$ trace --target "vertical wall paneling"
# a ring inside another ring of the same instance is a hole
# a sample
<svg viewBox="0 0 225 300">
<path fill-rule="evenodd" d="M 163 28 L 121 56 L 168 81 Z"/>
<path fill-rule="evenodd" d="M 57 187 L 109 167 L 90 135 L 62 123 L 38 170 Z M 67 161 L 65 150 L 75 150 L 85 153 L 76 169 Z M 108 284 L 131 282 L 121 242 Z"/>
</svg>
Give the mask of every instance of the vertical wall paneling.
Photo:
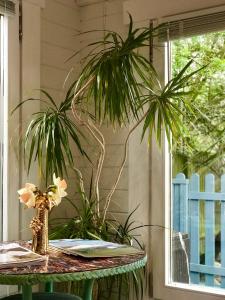
<svg viewBox="0 0 225 300">
<path fill-rule="evenodd" d="M 70 67 L 74 66 L 74 78 L 79 70 L 79 58 L 65 65 L 64 60 L 74 52 L 84 47 L 89 43 L 95 41 L 103 36 L 103 32 L 93 32 L 90 34 L 81 34 L 78 39 L 76 33 L 91 30 L 106 29 L 118 31 L 122 36 L 126 32 L 127 28 L 123 21 L 123 0 L 100 1 L 88 3 L 84 6 L 77 6 L 75 1 L 71 4 L 67 5 L 66 1 L 56 0 L 58 1 L 48 0 L 42 13 L 41 32 L 41 86 L 60 99 L 60 97 L 63 93 L 63 81 Z M 129 142 L 128 159 L 119 184 L 113 197 L 108 211 L 121 222 L 125 220 L 130 212 L 140 205 L 136 213 L 133 217 L 137 225 L 149 224 L 149 159 L 150 155 L 146 140 L 140 143 L 141 131 L 141 125 L 132 136 Z M 121 162 L 122 163 L 124 152 L 124 143 L 130 128 L 123 128 L 115 132 L 111 127 L 103 126 L 101 129 L 105 137 L 106 143 L 106 157 L 100 184 L 100 192 L 103 198 L 106 196 L 116 179 Z M 82 159 L 78 159 L 78 166 L 83 174 L 86 181 L 89 182 L 91 171 L 90 166 Z M 91 139 L 87 149 L 93 157 L 94 161 L 97 159 L 97 149 Z M 71 173 L 69 185 L 70 194 L 76 197 L 76 189 L 74 192 L 74 184 L 75 176 Z M 148 245 L 149 233 L 148 229 L 138 230 L 142 235 L 145 244 Z M 62 204 L 60 208 L 60 215 L 64 214 L 70 216 L 70 211 Z M 80 58 L 87 53 L 87 48 L 80 54 Z M 78 154 L 74 151 L 75 156 Z"/>
<path fill-rule="evenodd" d="M 84 7 L 81 0 L 77 2 L 82 6 L 79 7 L 80 23 L 80 29 L 81 33 L 90 30 L 101 29 L 110 30 L 114 30 L 123 35 L 126 29 L 123 23 L 122 12 L 122 0 L 114 0 L 112 1 L 86 1 Z M 124 151 L 124 142 L 128 132 L 128 128 L 119 129 L 115 132 L 110 126 L 103 126 L 101 130 L 105 137 L 106 143 L 106 155 L 105 162 L 103 167 L 102 176 L 100 184 L 101 194 L 103 198 L 108 194 L 116 178 L 123 159 Z M 129 163 L 130 159 L 128 159 L 120 181 L 114 194 L 108 211 L 113 214 L 119 221 L 123 221 L 126 217 L 130 209 L 129 207 L 130 199 L 130 192 L 128 192 L 130 185 L 130 172 Z M 93 32 L 89 34 L 84 34 L 80 36 L 80 47 L 83 48 L 89 43 L 103 37 L 103 32 Z M 86 49 L 81 53 L 81 57 L 85 55 L 88 50 Z M 95 152 L 97 156 L 98 150 L 95 148 Z M 83 169 L 85 174 L 86 169 Z"/>
<path fill-rule="evenodd" d="M 23 20 L 22 27 L 23 34 L 21 48 L 21 85 L 21 96 L 23 100 L 32 97 L 39 98 L 40 96 L 38 90 L 40 87 L 40 26 L 41 6 L 44 1 L 35 1 L 23 0 L 22 5 L 22 16 Z M 31 235 L 28 225 L 33 215 L 33 210 L 24 210 L 24 206 L 20 205 L 20 239 L 29 239 Z M 40 105 L 38 101 L 34 101 L 25 104 L 22 108 L 22 131 L 25 132 L 28 123 L 31 119 L 31 114 L 40 110 Z M 21 185 L 28 181 L 37 184 L 39 179 L 37 168 L 34 163 L 28 178 L 25 168 L 21 170 Z M 21 167 L 25 166 L 22 162 Z"/>
<path fill-rule="evenodd" d="M 79 59 L 78 57 L 68 62 L 65 61 L 80 48 L 80 42 L 77 34 L 80 32 L 80 24 L 79 9 L 76 4 L 76 1 L 61 1 L 47 0 L 45 7 L 42 11 L 41 18 L 41 87 L 47 90 L 54 98 L 56 102 L 61 102 L 70 82 L 75 79 L 79 71 Z M 71 72 L 68 81 L 64 82 L 69 72 Z"/>
</svg>

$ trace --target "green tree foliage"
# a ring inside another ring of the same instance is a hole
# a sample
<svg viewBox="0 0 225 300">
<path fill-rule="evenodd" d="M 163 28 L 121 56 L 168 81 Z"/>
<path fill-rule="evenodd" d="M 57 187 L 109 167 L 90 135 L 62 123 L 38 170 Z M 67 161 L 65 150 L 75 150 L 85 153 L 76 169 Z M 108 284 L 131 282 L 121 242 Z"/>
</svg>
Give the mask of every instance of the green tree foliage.
<svg viewBox="0 0 225 300">
<path fill-rule="evenodd" d="M 192 58 L 196 67 L 209 64 L 202 72 L 195 74 L 189 83 L 189 88 L 191 85 L 192 94 L 187 96 L 190 100 L 201 113 L 194 119 L 187 115 L 182 119 L 188 129 L 185 134 L 183 139 L 176 141 L 173 151 L 174 158 L 173 159 L 174 164 L 173 169 L 175 175 L 178 172 L 184 172 L 188 176 L 193 172 L 204 173 L 209 171 L 214 173 L 218 176 L 225 172 L 225 137 L 224 133 L 225 125 L 225 95 L 224 90 L 225 68 L 225 32 L 217 32 L 176 41 L 172 43 L 172 56 L 173 76 L 177 74 L 186 63 Z"/>
</svg>

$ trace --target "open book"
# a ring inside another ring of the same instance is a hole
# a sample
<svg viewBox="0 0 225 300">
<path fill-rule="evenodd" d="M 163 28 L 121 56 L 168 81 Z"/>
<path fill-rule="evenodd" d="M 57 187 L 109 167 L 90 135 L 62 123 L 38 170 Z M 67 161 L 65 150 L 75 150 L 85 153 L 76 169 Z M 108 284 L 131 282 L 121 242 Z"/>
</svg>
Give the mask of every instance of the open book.
<svg viewBox="0 0 225 300">
<path fill-rule="evenodd" d="M 17 243 L 0 243 L 0 269 L 4 268 L 19 267 L 25 267 L 28 265 L 38 265 L 42 264 L 46 261 L 45 257 L 35 253 L 28 249 L 21 246 Z"/>
<path fill-rule="evenodd" d="M 100 257 L 115 257 L 127 255 L 131 255 L 142 254 L 143 251 L 127 245 L 108 242 L 101 240 L 92 240 L 72 239 L 63 239 L 59 240 L 50 240 L 50 246 L 59 249 L 64 253 L 71 255 L 77 255 L 82 256 L 87 258 Z"/>
</svg>

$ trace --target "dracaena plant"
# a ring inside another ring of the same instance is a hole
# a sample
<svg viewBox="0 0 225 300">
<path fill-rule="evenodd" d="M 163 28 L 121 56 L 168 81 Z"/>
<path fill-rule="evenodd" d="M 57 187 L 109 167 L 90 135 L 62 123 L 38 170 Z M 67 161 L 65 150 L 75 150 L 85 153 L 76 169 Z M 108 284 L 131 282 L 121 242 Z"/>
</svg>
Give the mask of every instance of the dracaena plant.
<svg viewBox="0 0 225 300">
<path fill-rule="evenodd" d="M 30 98 L 23 101 L 14 109 L 12 113 L 22 105 L 28 101 L 40 101 L 43 106 L 39 112 L 35 112 L 32 116 L 32 118 L 26 130 L 23 141 L 24 158 L 27 158 L 27 171 L 29 172 L 33 161 L 37 160 L 40 172 L 45 178 L 47 182 L 53 173 L 59 174 L 60 176 L 67 175 L 67 164 L 74 165 L 74 157 L 71 148 L 74 143 L 80 154 L 84 156 L 88 159 L 88 157 L 82 146 L 81 138 L 85 138 L 82 132 L 76 124 L 71 119 L 68 115 L 73 97 L 73 90 L 75 83 L 73 83 L 69 88 L 63 101 L 58 105 L 48 92 L 42 89 L 40 90 L 41 98 L 37 99 Z M 45 100 L 41 97 L 45 95 Z"/>
<path fill-rule="evenodd" d="M 141 54 L 141 48 L 149 46 L 149 41 L 158 34 L 159 27 L 154 29 L 146 27 L 134 28 L 131 16 L 127 34 L 124 39 L 116 32 L 108 31 L 103 39 L 88 45 L 90 51 L 83 61 L 83 67 L 77 79 L 71 85 L 63 101 L 58 106 L 55 100 L 45 91 L 41 90 L 47 98 L 47 102 L 42 100 L 45 105 L 43 110 L 34 114 L 25 134 L 24 152 L 28 157 L 28 172 L 33 160 L 37 160 L 40 168 L 44 172 L 46 179 L 54 172 L 62 177 L 67 171 L 68 166 L 76 167 L 71 147 L 71 141 L 75 144 L 82 155 L 87 156 L 80 140 L 86 131 L 94 138 L 100 149 L 95 176 L 93 180 L 93 191 L 94 211 L 103 224 L 113 194 L 121 176 L 127 157 L 127 149 L 129 137 L 142 122 L 143 128 L 141 139 L 147 132 L 150 142 L 154 131 L 160 145 L 162 137 L 162 130 L 165 130 L 169 142 L 171 133 L 175 139 L 180 138 L 185 130 L 181 117 L 187 111 L 192 115 L 195 110 L 193 103 L 189 102 L 187 95 L 192 90 L 187 88 L 189 81 L 202 69 L 192 70 L 192 60 L 173 78 L 164 86 L 160 82 L 159 77 L 151 62 Z M 124 157 L 116 180 L 103 203 L 103 208 L 100 212 L 99 182 L 105 156 L 105 141 L 100 129 L 102 122 L 121 127 L 130 124 L 134 124 L 130 130 L 125 141 Z M 68 114 L 72 108 L 73 120 Z M 94 109 L 94 113 L 90 113 L 89 108 Z"/>
<path fill-rule="evenodd" d="M 105 36 L 103 40 L 87 45 L 92 49 L 84 59 L 85 63 L 83 69 L 74 86 L 74 96 L 71 103 L 73 115 L 76 123 L 86 128 L 96 141 L 99 146 L 100 151 L 94 185 L 95 212 L 104 224 L 109 205 L 113 194 L 115 191 L 123 170 L 127 156 L 127 150 L 129 137 L 138 126 L 143 123 L 142 139 L 148 131 L 149 142 L 151 142 L 153 131 L 159 144 L 161 144 L 162 136 L 162 130 L 165 130 L 169 142 L 171 133 L 175 139 L 180 138 L 185 130 L 181 117 L 187 111 L 194 116 L 195 109 L 194 105 L 188 101 L 187 95 L 191 93 L 191 89 L 187 89 L 190 79 L 194 77 L 196 73 L 203 69 L 191 70 L 192 61 L 189 61 L 181 71 L 164 86 L 160 82 L 159 77 L 151 62 L 144 57 L 139 50 L 143 47 L 149 46 L 149 40 L 157 34 L 160 28 L 151 29 L 147 28 L 133 28 L 132 18 L 130 16 L 130 24 L 127 36 L 123 38 L 116 32 L 108 32 Z M 134 123 L 125 140 L 124 157 L 115 182 L 110 191 L 104 200 L 103 208 L 100 212 L 99 181 L 105 156 L 105 140 L 99 128 L 104 121 L 114 126 L 122 126 Z M 94 105 L 94 111 L 95 123 L 90 118 L 81 116 L 78 111 L 81 107 L 88 107 L 90 104 Z"/>
<path fill-rule="evenodd" d="M 169 141 L 171 132 L 175 140 L 180 138 L 185 130 L 181 117 L 184 113 L 195 114 L 195 108 L 186 95 L 192 92 L 188 87 L 190 80 L 202 69 L 192 70 L 192 60 L 173 78 L 164 86 L 160 81 L 159 77 L 151 62 L 142 55 L 141 48 L 149 46 L 149 41 L 157 35 L 160 28 L 134 28 L 131 16 L 127 34 L 124 38 L 116 32 L 110 31 L 106 32 L 103 39 L 88 45 L 90 50 L 87 56 L 83 58 L 83 66 L 79 76 L 72 84 L 61 104 L 57 105 L 55 100 L 45 91 L 41 91 L 47 98 L 43 110 L 34 115 L 27 129 L 25 136 L 24 150 L 28 157 L 28 171 L 33 161 L 37 160 L 40 167 L 44 172 L 46 179 L 54 172 L 59 176 L 63 177 L 69 166 L 77 170 L 81 179 L 80 171 L 76 169 L 76 165 L 71 148 L 71 141 L 75 144 L 82 155 L 87 156 L 81 142 L 81 136 L 86 136 L 86 132 L 93 137 L 99 147 L 99 156 L 93 178 L 91 183 L 92 191 L 87 197 L 82 184 L 80 189 L 81 193 L 81 198 L 84 204 L 82 211 L 75 207 L 77 213 L 80 217 L 71 219 L 63 226 L 58 227 L 55 237 L 72 237 L 74 232 L 80 232 L 80 237 L 97 238 L 106 238 L 115 239 L 108 230 L 116 225 L 109 226 L 107 212 L 112 196 L 115 191 L 125 165 L 129 138 L 138 126 L 143 126 L 141 140 L 148 133 L 150 143 L 154 132 L 160 146 L 164 129 Z M 104 162 L 106 149 L 104 136 L 101 132 L 101 126 L 104 122 L 117 128 L 123 126 L 132 125 L 125 140 L 124 154 L 118 175 L 109 192 L 104 199 L 100 196 L 99 183 Z M 129 230 L 123 230 L 123 224 L 115 231 L 117 235 L 125 237 L 128 243 L 131 236 Z M 100 209 L 100 198 L 102 202 L 102 209 Z M 83 49 L 73 55 L 76 56 Z M 71 118 L 71 109 L 73 118 Z"/>
</svg>

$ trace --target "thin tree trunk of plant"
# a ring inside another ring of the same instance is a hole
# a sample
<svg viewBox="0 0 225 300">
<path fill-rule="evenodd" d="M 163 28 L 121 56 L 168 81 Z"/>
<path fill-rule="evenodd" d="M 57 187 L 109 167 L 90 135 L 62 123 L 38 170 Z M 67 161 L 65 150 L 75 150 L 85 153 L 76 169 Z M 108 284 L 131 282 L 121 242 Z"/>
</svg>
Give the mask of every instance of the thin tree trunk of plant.
<svg viewBox="0 0 225 300">
<path fill-rule="evenodd" d="M 93 123 L 89 120 L 88 121 L 89 126 L 87 127 L 100 146 L 101 150 L 100 151 L 100 155 L 98 161 L 96 175 L 94 181 L 94 189 L 97 201 L 96 200 L 96 205 L 97 215 L 100 216 L 100 206 L 99 187 L 99 181 L 103 165 L 105 157 L 105 140 L 103 135 L 102 134 Z M 95 132 L 100 136 L 101 140 L 96 136 Z M 94 130 L 94 131 L 92 130 L 93 128 Z"/>
<path fill-rule="evenodd" d="M 114 194 L 115 191 L 119 181 L 125 165 L 127 158 L 127 149 L 129 138 L 133 132 L 145 118 L 147 116 L 148 112 L 148 110 L 137 123 L 133 126 L 129 132 L 125 141 L 124 155 L 123 160 L 121 165 L 115 182 L 112 188 L 106 198 L 105 207 L 104 205 L 103 214 L 102 224 L 104 223 L 106 216 L 107 211 L 113 194 Z"/>
<path fill-rule="evenodd" d="M 95 78 L 95 76 L 92 76 L 80 90 L 75 94 L 71 103 L 71 107 L 73 107 L 75 103 L 76 98 L 79 96 L 80 96 L 81 92 L 82 94 L 92 82 Z"/>
<path fill-rule="evenodd" d="M 102 169 L 105 156 L 105 142 L 104 137 L 100 131 L 97 128 L 90 120 L 87 122 L 83 120 L 78 116 L 75 105 L 75 101 L 72 102 L 72 112 L 74 116 L 74 117 L 81 126 L 85 126 L 100 146 L 101 147 L 100 156 L 98 162 L 97 170 L 94 182 L 94 189 L 96 197 L 96 211 L 98 216 L 100 216 L 100 206 L 99 187 L 99 181 Z M 100 137 L 100 138 L 95 134 L 97 133 Z M 73 101 L 74 100 L 75 100 L 75 95 L 74 97 Z"/>
<path fill-rule="evenodd" d="M 72 168 L 77 172 L 79 179 L 79 183 L 80 189 L 82 194 L 85 195 L 86 193 L 85 194 L 84 184 L 83 177 L 81 171 L 77 168 Z"/>
<path fill-rule="evenodd" d="M 72 107 L 72 112 L 75 118 L 81 126 L 85 126 L 101 147 L 101 151 L 99 159 L 98 164 L 95 180 L 94 182 L 97 205 L 96 209 L 97 211 L 97 215 L 100 216 L 100 209 L 99 205 L 100 201 L 99 196 L 99 181 L 104 161 L 105 157 L 105 142 L 104 138 L 102 134 L 93 123 L 89 121 L 87 122 L 81 119 L 78 115 L 76 110 L 75 103 L 76 98 L 82 94 L 91 83 L 94 80 L 95 76 L 92 76 L 88 81 L 74 96 L 71 107 Z M 148 110 L 142 117 L 132 128 L 129 132 L 128 134 L 125 142 L 124 157 L 115 182 L 112 188 L 106 198 L 105 207 L 104 205 L 103 213 L 102 224 L 104 223 L 106 216 L 107 211 L 112 197 L 115 191 L 122 174 L 127 158 L 127 149 L 129 138 L 132 133 L 145 118 L 147 116 Z M 96 133 L 100 136 L 101 140 L 97 137 Z"/>
<path fill-rule="evenodd" d="M 97 203 L 97 208 L 98 216 L 100 216 L 100 205 L 99 188 L 99 182 L 102 170 L 105 157 L 105 140 L 103 135 L 93 123 L 89 120 L 89 123 L 99 135 L 101 138 L 101 143 L 99 143 L 100 147 L 101 147 L 100 156 L 98 162 L 97 172 L 96 173 L 94 185 L 94 189 L 96 192 L 96 196 L 98 200 Z"/>
</svg>

